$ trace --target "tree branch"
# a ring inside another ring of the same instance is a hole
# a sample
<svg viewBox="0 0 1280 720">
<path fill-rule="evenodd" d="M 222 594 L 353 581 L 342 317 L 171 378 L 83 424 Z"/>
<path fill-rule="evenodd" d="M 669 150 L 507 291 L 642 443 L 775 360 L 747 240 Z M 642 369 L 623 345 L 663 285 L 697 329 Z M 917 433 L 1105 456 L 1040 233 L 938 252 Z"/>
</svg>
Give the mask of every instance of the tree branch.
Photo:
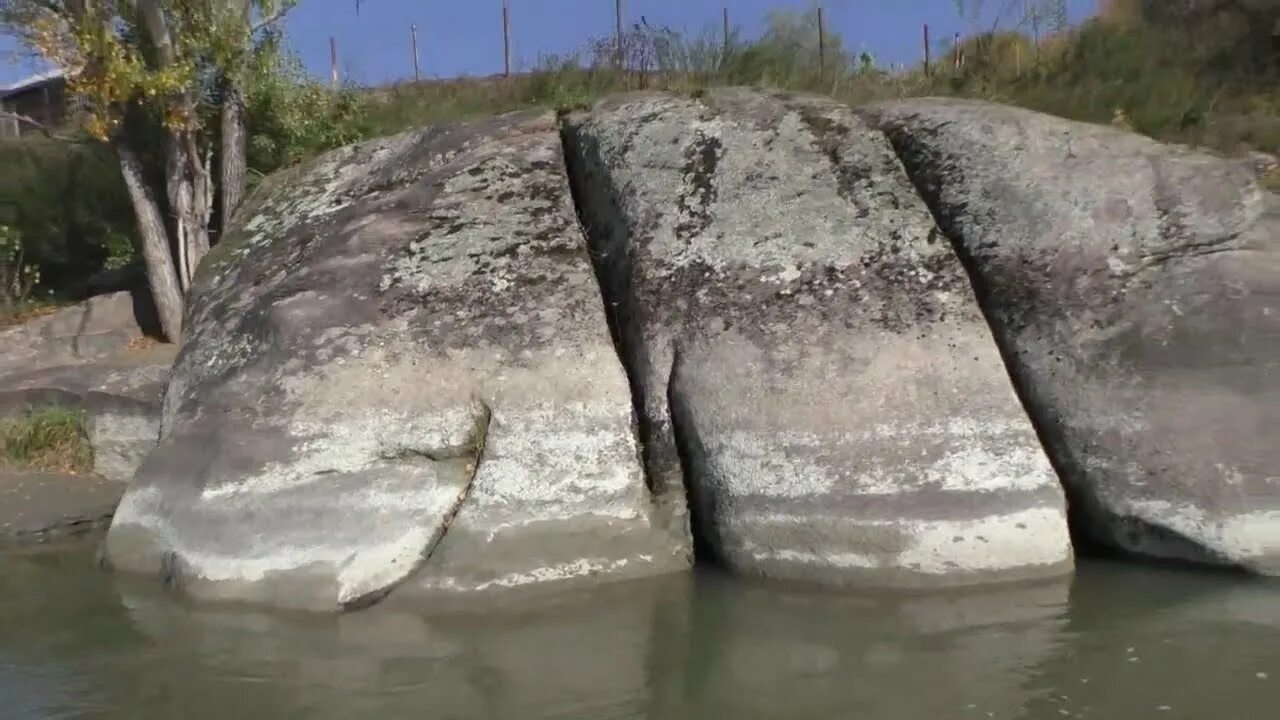
<svg viewBox="0 0 1280 720">
<path fill-rule="evenodd" d="M 251 34 L 255 34 L 264 29 L 273 25 L 282 19 L 287 13 L 291 7 L 291 3 L 281 3 L 280 7 L 251 26 Z"/>
<path fill-rule="evenodd" d="M 28 116 L 8 111 L 0 111 L 0 119 L 12 119 L 16 120 L 20 123 L 31 126 L 50 139 L 70 143 L 82 143 L 87 141 L 87 138 L 79 136 L 57 133 L 52 130 L 46 125 Z"/>
</svg>

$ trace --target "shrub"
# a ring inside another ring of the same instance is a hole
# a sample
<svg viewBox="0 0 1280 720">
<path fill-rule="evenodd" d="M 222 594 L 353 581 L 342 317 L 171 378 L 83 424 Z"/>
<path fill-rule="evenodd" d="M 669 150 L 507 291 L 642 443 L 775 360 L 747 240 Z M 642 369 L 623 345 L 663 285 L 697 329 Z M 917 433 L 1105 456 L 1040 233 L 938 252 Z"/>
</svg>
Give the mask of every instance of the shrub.
<svg viewBox="0 0 1280 720">
<path fill-rule="evenodd" d="M 133 258 L 136 252 L 135 221 L 114 155 L 105 147 L 77 141 L 69 142 L 37 136 L 0 143 L 0 210 L 5 211 L 0 220 L 21 234 L 26 261 L 40 268 L 39 294 L 44 295 L 51 291 L 65 299 L 78 299 L 89 277 L 103 268 L 110 256 Z"/>
<path fill-rule="evenodd" d="M 354 142 L 370 134 L 364 119 L 364 103 L 354 91 L 346 90 L 336 93 L 308 75 L 298 58 L 282 51 L 258 53 L 249 71 L 246 92 L 247 127 L 249 136 L 247 166 L 261 176 L 326 150 Z"/>
<path fill-rule="evenodd" d="M 0 225 L 0 314 L 10 314 L 29 299 L 32 291 L 39 279 L 37 266 L 26 263 L 26 257 L 21 237 L 17 231 L 7 225 Z"/>
</svg>

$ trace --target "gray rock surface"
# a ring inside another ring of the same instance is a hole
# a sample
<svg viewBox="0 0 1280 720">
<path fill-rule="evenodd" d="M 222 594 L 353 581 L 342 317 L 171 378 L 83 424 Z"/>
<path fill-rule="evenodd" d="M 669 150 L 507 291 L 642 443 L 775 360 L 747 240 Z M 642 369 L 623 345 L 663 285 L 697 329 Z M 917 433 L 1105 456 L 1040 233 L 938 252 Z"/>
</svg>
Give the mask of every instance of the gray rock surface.
<svg viewBox="0 0 1280 720">
<path fill-rule="evenodd" d="M 202 264 L 194 287 L 184 343 L 166 392 L 160 445 L 138 472 L 109 530 L 105 555 L 117 569 L 157 574 L 194 596 L 315 609 L 353 608 L 387 596 L 421 604 L 463 593 L 573 580 L 598 582 L 687 568 L 691 552 L 680 506 L 650 492 L 642 472 L 627 382 L 610 339 L 586 245 L 574 218 L 554 115 L 533 113 L 428 129 L 345 148 L 273 179 L 252 197 L 226 239 Z"/>
<path fill-rule="evenodd" d="M 1247 161 L 1229 161 L 1117 131 L 1006 107 L 970 101 L 922 100 L 889 104 L 873 109 L 946 232 L 969 264 L 986 313 L 1017 383 L 1068 489 L 1075 528 L 1082 539 L 1142 556 L 1238 566 L 1269 574 L 1280 573 L 1280 298 L 1280 202 L 1258 187 Z"/>
<path fill-rule="evenodd" d="M 143 334 L 137 321 L 133 298 L 128 291 L 93 297 L 86 301 L 11 327 L 0 329 L 0 376 L 34 368 L 80 363 L 117 354 L 123 351 L 133 342 L 142 338 Z"/>
<path fill-rule="evenodd" d="M 176 352 L 173 346 L 145 340 L 132 295 L 122 292 L 91 299 L 0 332 L 0 419 L 19 416 L 33 409 L 54 406 L 85 411 L 86 429 L 94 452 L 94 472 L 110 480 L 127 482 L 158 440 L 162 388 Z"/>
<path fill-rule="evenodd" d="M 17 471 L 0 467 L 0 546 L 42 543 L 101 530 L 105 527 L 124 491 L 124 485 L 101 477 L 64 475 L 51 473 Z"/>
<path fill-rule="evenodd" d="M 656 93 L 609 98 L 590 112 L 568 118 L 570 166 L 625 360 L 641 405 L 649 474 L 658 487 L 675 487 L 687 475 L 701 548 L 735 571 L 832 584 L 926 587 L 1042 578 L 1069 573 L 1072 563 L 1062 491 L 1018 401 L 960 264 L 910 184 L 885 137 L 841 106 L 819 98 L 770 96 L 744 90 L 723 90 L 697 100 Z"/>
</svg>

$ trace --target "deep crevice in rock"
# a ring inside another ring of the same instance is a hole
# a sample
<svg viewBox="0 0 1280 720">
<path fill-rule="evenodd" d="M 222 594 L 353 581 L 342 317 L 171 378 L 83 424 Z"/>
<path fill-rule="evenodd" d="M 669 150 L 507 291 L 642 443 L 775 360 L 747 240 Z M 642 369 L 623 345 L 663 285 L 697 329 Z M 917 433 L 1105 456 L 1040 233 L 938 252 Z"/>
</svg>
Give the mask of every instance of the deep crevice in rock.
<svg viewBox="0 0 1280 720">
<path fill-rule="evenodd" d="M 617 201 L 617 189 L 602 169 L 597 148 L 577 132 L 572 116 L 562 115 L 560 119 L 561 143 L 573 204 L 586 240 L 613 344 L 628 381 L 647 486 L 654 501 L 670 498 L 678 492 L 687 506 L 696 562 L 715 562 L 704 531 L 705 519 L 699 510 L 681 426 L 676 420 L 674 407 L 668 406 L 683 482 L 683 488 L 667 488 L 654 470 L 660 463 L 655 457 L 659 418 L 652 418 L 646 408 L 646 393 L 656 392 L 669 393 L 669 388 L 647 388 L 645 378 L 652 376 L 652 364 L 641 330 L 642 317 L 634 286 L 633 248 L 629 236 L 630 232 Z"/>
<path fill-rule="evenodd" d="M 995 311 L 993 293 L 978 269 L 976 260 L 958 240 L 959 234 L 949 215 L 941 208 L 940 193 L 942 174 L 921 156 L 924 152 L 904 130 L 886 129 L 880 118 L 870 117 L 868 121 L 884 135 L 916 192 L 926 205 L 941 235 L 946 239 L 962 266 L 1016 395 L 1033 428 L 1038 440 L 1063 488 L 1067 506 L 1067 519 L 1073 547 L 1078 552 L 1096 555 L 1107 555 L 1105 547 L 1088 528 L 1092 523 L 1087 509 L 1092 503 L 1070 479 L 1076 466 L 1050 426 L 1048 409 L 1039 406 L 1020 374 L 1016 351 L 992 320 Z"/>
<path fill-rule="evenodd" d="M 715 494 L 701 489 L 694 478 L 707 476 L 706 461 L 707 455 L 693 419 L 691 410 L 680 393 L 678 375 L 681 369 L 680 353 L 678 347 L 674 354 L 666 388 L 667 405 L 677 454 L 685 481 L 687 502 L 691 518 L 691 531 L 697 559 L 704 563 L 719 567 L 726 567 L 725 559 L 718 550 L 720 546 L 716 539 L 722 536 L 716 526 L 716 519 L 721 517 Z"/>
<path fill-rule="evenodd" d="M 947 240 L 963 267 L 1013 388 L 1063 489 L 1067 507 L 1067 519 L 1073 547 L 1077 554 L 1090 557 L 1136 559 L 1148 563 L 1196 566 L 1231 571 L 1237 568 L 1201 544 L 1166 527 L 1155 525 L 1137 517 L 1119 517 L 1101 505 L 1083 484 L 1073 479 L 1083 476 L 1082 465 L 1054 428 L 1057 421 L 1053 410 L 1039 402 L 1022 372 L 1017 350 L 993 320 L 999 301 L 979 270 L 977 260 L 958 239 L 959 231 L 948 212 L 943 209 L 940 196 L 944 172 L 959 174 L 958 168 L 945 166 L 927 157 L 927 151 L 906 131 L 900 128 L 886 128 L 884 121 L 873 113 L 862 113 L 863 117 L 884 135 L 919 197 L 925 202 L 940 232 Z M 1163 547 L 1178 546 L 1183 557 L 1200 557 L 1199 561 L 1163 557 L 1156 553 L 1144 553 L 1133 546 L 1149 541 Z M 1126 539 L 1116 536 L 1122 529 Z"/>
</svg>

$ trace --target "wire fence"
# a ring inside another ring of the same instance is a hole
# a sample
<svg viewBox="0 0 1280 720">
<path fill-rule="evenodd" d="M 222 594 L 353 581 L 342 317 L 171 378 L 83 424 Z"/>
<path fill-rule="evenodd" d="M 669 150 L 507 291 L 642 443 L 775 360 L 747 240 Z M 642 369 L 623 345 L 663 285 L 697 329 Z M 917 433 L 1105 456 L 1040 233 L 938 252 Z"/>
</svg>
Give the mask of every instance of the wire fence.
<svg viewBox="0 0 1280 720">
<path fill-rule="evenodd" d="M 742 41 L 729 6 L 720 7 L 719 37 L 712 38 L 705 35 L 694 38 L 668 28 L 651 26 L 644 17 L 628 18 L 625 0 L 614 0 L 613 33 L 606 36 L 585 37 L 573 60 L 598 68 L 603 67 L 644 73 L 671 59 L 662 57 L 662 45 L 670 47 L 678 43 L 696 43 L 703 58 L 684 58 L 684 69 L 698 59 L 704 66 L 712 66 L 721 61 Z M 817 3 L 802 17 L 809 23 L 808 36 L 790 39 L 814 50 L 814 61 L 820 76 L 840 72 L 847 55 L 829 28 L 826 8 Z M 938 55 L 947 55 L 952 68 L 961 69 L 965 61 L 961 34 L 957 32 L 940 47 L 934 47 L 934 37 L 928 23 L 920 26 L 920 50 L 918 62 L 911 64 L 927 76 L 938 69 Z M 499 23 L 502 40 L 500 63 L 502 77 L 513 75 L 512 18 L 510 0 L 501 0 L 499 13 L 494 13 L 495 23 Z M 410 22 L 405 29 L 405 63 L 413 70 L 410 76 L 416 83 L 423 80 L 418 24 Z M 330 54 L 329 78 L 335 88 L 343 84 L 337 36 L 329 36 Z M 357 18 L 363 9 L 377 0 L 353 0 Z M 855 61 L 874 65 L 874 59 L 867 53 L 859 53 Z M 541 59 L 535 65 L 534 72 L 546 64 Z"/>
</svg>

